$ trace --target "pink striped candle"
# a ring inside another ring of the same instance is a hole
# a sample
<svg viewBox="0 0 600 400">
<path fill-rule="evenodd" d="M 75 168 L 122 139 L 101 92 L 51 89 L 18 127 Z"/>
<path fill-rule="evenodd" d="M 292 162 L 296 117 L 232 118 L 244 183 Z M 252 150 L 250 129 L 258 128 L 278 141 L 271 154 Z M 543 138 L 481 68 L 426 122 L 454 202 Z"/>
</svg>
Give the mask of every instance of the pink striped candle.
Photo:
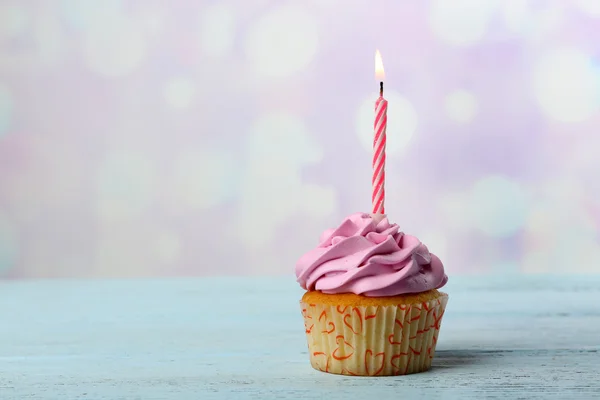
<svg viewBox="0 0 600 400">
<path fill-rule="evenodd" d="M 376 78 L 380 83 L 380 94 L 375 104 L 374 139 L 373 145 L 374 149 L 373 162 L 372 193 L 372 214 L 385 214 L 385 209 L 384 205 L 385 199 L 385 159 L 387 120 L 387 110 L 388 102 L 383 96 L 383 81 L 385 77 L 381 55 L 377 49 L 375 57 L 376 73 Z"/>
</svg>

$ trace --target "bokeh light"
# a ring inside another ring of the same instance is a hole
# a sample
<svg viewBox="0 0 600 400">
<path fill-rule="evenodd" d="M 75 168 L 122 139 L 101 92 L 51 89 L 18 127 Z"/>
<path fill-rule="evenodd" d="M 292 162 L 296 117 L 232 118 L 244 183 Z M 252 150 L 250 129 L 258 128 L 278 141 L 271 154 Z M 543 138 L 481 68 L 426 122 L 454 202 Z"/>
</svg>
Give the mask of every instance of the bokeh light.
<svg viewBox="0 0 600 400">
<path fill-rule="evenodd" d="M 170 180 L 173 184 L 172 191 L 178 202 L 189 210 L 207 209 L 218 205 L 222 202 L 232 197 L 237 189 L 232 183 L 238 180 L 240 166 L 235 160 L 232 154 L 220 149 L 204 149 L 197 151 L 187 150 L 177 155 L 173 167 L 173 174 Z"/>
<path fill-rule="evenodd" d="M 370 211 L 374 109 L 373 52 L 382 49 L 386 70 L 385 96 L 389 102 L 386 177 L 386 208 L 389 218 L 440 256 L 451 274 L 482 272 L 600 272 L 600 138 L 596 132 L 600 116 L 600 56 L 595 35 L 600 17 L 600 1 L 467 0 L 381 1 L 376 6 L 335 0 L 292 2 L 256 0 L 246 2 L 85 0 L 0 1 L 0 277 L 21 278 L 290 273 L 296 259 L 316 243 L 322 229 L 335 226 L 349 212 Z"/>
<path fill-rule="evenodd" d="M 586 204 L 586 193 L 583 187 L 577 182 L 568 177 L 556 177 L 558 178 L 541 186 L 536 192 L 536 201 L 528 217 L 524 228 L 525 240 L 527 251 L 523 259 L 523 269 L 527 272 L 538 272 L 549 271 L 557 273 L 564 272 L 583 273 L 597 271 L 600 264 L 600 246 L 598 234 L 598 228 L 594 222 L 594 218 Z"/>
<path fill-rule="evenodd" d="M 316 185 L 307 183 L 302 186 L 302 195 L 300 205 L 301 210 L 307 215 L 317 218 L 324 218 L 335 212 L 337 204 L 335 188 Z"/>
<path fill-rule="evenodd" d="M 17 3 L 11 4 L 7 2 L 0 3 L 0 39 L 15 37 L 23 33 L 27 28 L 30 22 L 30 16 L 26 7 Z"/>
<path fill-rule="evenodd" d="M 532 7 L 529 0 L 504 0 L 499 4 L 501 7 L 501 12 L 508 30 L 512 32 L 520 34 L 531 25 Z"/>
<path fill-rule="evenodd" d="M 224 56 L 231 52 L 234 44 L 235 34 L 235 14 L 232 6 L 224 4 L 215 4 L 201 10 L 199 28 L 199 42 L 202 50 L 206 55 L 211 57 Z"/>
<path fill-rule="evenodd" d="M 146 32 L 148 37 L 153 37 L 160 38 L 164 35 L 168 25 L 167 21 L 166 21 L 169 16 L 169 11 L 168 4 L 164 3 L 156 3 L 147 5 L 147 8 L 142 9 L 136 19 L 140 22 L 140 28 Z"/>
<path fill-rule="evenodd" d="M 86 28 L 83 44 L 83 54 L 88 67 L 94 72 L 102 76 L 112 78 L 127 75 L 142 65 L 142 61 L 146 55 L 148 46 L 142 30 L 137 27 L 135 22 L 121 14 L 113 14 L 97 20 Z"/>
<path fill-rule="evenodd" d="M 450 2 L 445 0 L 431 0 L 429 19 L 429 23 L 434 34 L 442 41 L 451 45 L 458 46 L 468 46 L 476 44 L 483 39 L 486 32 L 496 4 L 494 1 L 466 0 L 454 0 Z"/>
<path fill-rule="evenodd" d="M 312 184 L 309 191 L 305 191 L 301 175 L 302 168 L 306 165 L 318 162 L 323 154 L 316 141 L 310 134 L 301 119 L 289 113 L 271 113 L 258 118 L 251 129 L 250 141 L 245 147 L 248 153 L 243 175 L 239 224 L 238 230 L 244 245 L 250 247 L 263 247 L 273 240 L 277 227 L 288 219 L 301 212 L 306 201 L 313 203 L 328 200 L 329 195 L 326 190 L 320 190 Z M 309 209 L 308 218 L 314 217 L 314 212 Z M 256 233 L 256 226 L 261 226 L 261 234 Z M 306 196 L 317 196 L 315 200 L 307 199 Z"/>
<path fill-rule="evenodd" d="M 177 234 L 173 232 L 165 230 L 158 232 L 155 239 L 154 247 L 156 250 L 156 255 L 159 259 L 161 261 L 168 265 L 174 265 L 180 259 L 182 248 L 181 240 Z"/>
<path fill-rule="evenodd" d="M 96 202 L 99 217 L 105 220 L 121 220 L 139 216 L 144 214 L 153 202 L 156 191 L 155 183 L 157 174 L 156 165 L 149 157 L 141 153 L 117 151 L 108 154 L 98 169 Z"/>
<path fill-rule="evenodd" d="M 448 241 L 447 234 L 439 230 L 427 230 L 419 233 L 418 237 L 421 242 L 434 254 L 442 260 L 448 260 Z"/>
<path fill-rule="evenodd" d="M 0 83 L 0 138 L 5 134 L 8 129 L 10 125 L 12 114 L 13 108 L 13 104 L 11 95 L 7 87 Z"/>
<path fill-rule="evenodd" d="M 469 201 L 469 215 L 472 225 L 484 233 L 494 237 L 504 237 L 509 236 L 517 232 L 523 226 L 528 210 L 528 201 L 527 196 L 521 186 L 515 181 L 502 176 L 493 175 L 485 177 L 477 181 L 472 188 Z"/>
<path fill-rule="evenodd" d="M 319 38 L 316 20 L 301 7 L 291 4 L 276 7 L 261 17 L 250 27 L 245 43 L 245 53 L 257 72 L 269 77 L 280 78 L 289 76 L 307 67 L 317 53 Z"/>
<path fill-rule="evenodd" d="M 192 80 L 182 77 L 174 77 L 167 81 L 164 88 L 164 93 L 165 99 L 168 105 L 176 109 L 185 109 L 189 107 L 192 101 L 196 91 Z"/>
<path fill-rule="evenodd" d="M 385 91 L 384 96 L 393 107 L 388 106 L 388 117 L 386 153 L 392 155 L 402 152 L 408 145 L 418 126 L 418 118 L 417 113 L 412 103 L 405 97 L 394 91 Z M 365 99 L 358 110 L 356 122 L 356 131 L 363 146 L 369 152 L 373 152 L 373 137 L 375 113 L 374 109 L 376 98 L 374 95 Z"/>
<path fill-rule="evenodd" d="M 594 68 L 591 59 L 582 51 L 572 48 L 556 49 L 544 56 L 532 72 L 536 98 L 547 117 L 563 122 L 579 122 L 585 120 L 598 110 L 599 101 L 600 77 Z"/>
<path fill-rule="evenodd" d="M 90 267 L 92 276 L 98 274 L 99 269 L 104 276 L 112 277 L 116 276 L 129 277 L 154 275 L 162 262 L 156 262 L 159 249 L 156 245 L 156 237 L 152 236 L 146 224 L 141 225 L 145 228 L 139 230 L 130 226 L 118 224 L 105 224 L 95 243 L 96 245 L 95 251 L 97 254 L 94 265 Z"/>
<path fill-rule="evenodd" d="M 65 49 L 64 34 L 62 30 L 61 22 L 55 14 L 48 13 L 39 16 L 33 31 L 36 40 L 38 56 L 41 64 L 53 66 L 59 63 L 67 50 Z"/>
<path fill-rule="evenodd" d="M 445 224 L 450 228 L 452 232 L 456 232 L 463 233 L 470 228 L 469 193 L 466 191 L 447 191 L 437 199 L 437 208 Z"/>
<path fill-rule="evenodd" d="M 575 4 L 584 12 L 593 17 L 600 17 L 600 4 L 598 1 L 592 0 L 575 0 Z"/>
<path fill-rule="evenodd" d="M 10 223 L 7 217 L 0 211 L 0 273 L 7 271 L 15 266 L 16 258 L 18 256 L 17 237 L 13 227 Z"/>
<path fill-rule="evenodd" d="M 61 13 L 67 22 L 73 26 L 82 29 L 86 29 L 91 26 L 99 24 L 104 19 L 119 15 L 123 12 L 123 0 L 104 0 L 100 3 L 95 1 L 85 0 L 60 0 L 61 8 Z"/>
<path fill-rule="evenodd" d="M 446 114 L 453 120 L 460 123 L 467 123 L 473 120 L 478 110 L 478 106 L 476 97 L 468 91 L 463 89 L 458 89 L 447 95 L 445 101 L 445 106 Z"/>
</svg>

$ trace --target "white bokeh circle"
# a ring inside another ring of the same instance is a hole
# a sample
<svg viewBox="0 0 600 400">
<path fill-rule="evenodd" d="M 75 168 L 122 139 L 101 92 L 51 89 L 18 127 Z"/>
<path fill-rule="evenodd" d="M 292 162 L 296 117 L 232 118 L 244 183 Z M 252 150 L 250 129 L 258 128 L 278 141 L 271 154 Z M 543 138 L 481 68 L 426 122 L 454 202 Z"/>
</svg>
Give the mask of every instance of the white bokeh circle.
<svg viewBox="0 0 600 400">
<path fill-rule="evenodd" d="M 47 65 L 55 65 L 61 60 L 66 51 L 66 47 L 64 37 L 65 36 L 63 27 L 59 19 L 51 15 L 48 15 L 38 20 L 33 31 L 37 44 L 37 50 L 40 63 Z"/>
<path fill-rule="evenodd" d="M 154 200 L 156 192 L 155 182 L 156 176 L 156 166 L 150 158 L 142 153 L 136 152 L 113 151 L 109 153 L 99 168 L 97 179 L 97 210 L 101 219 L 109 221 L 114 220 L 121 220 L 142 215 L 150 207 Z"/>
<path fill-rule="evenodd" d="M 153 249 L 155 250 L 157 258 L 161 261 L 167 264 L 172 264 L 178 261 L 181 254 L 182 248 L 181 240 L 175 233 L 163 230 L 162 230 L 157 233 Z"/>
<path fill-rule="evenodd" d="M 304 184 L 301 173 L 304 166 L 321 161 L 324 152 L 308 131 L 304 121 L 295 115 L 285 112 L 273 112 L 259 117 L 253 124 L 248 138 L 246 163 L 243 167 L 237 232 L 245 246 L 252 249 L 260 248 L 272 244 L 278 226 L 295 215 L 306 215 L 310 218 L 317 216 L 321 218 L 333 211 L 336 199 L 334 191 L 330 188 L 312 184 Z"/>
<path fill-rule="evenodd" d="M 7 87 L 1 84 L 0 85 L 0 138 L 8 130 L 11 122 L 13 109 L 13 102 L 11 94 Z"/>
<path fill-rule="evenodd" d="M 600 148 L 600 136 L 584 135 L 573 141 L 570 151 L 567 152 L 567 156 L 563 161 L 565 173 L 578 179 L 579 183 L 578 187 L 580 191 L 585 190 L 586 196 L 593 199 L 600 199 L 600 181 L 598 178 L 598 148 Z M 598 200 L 595 201 L 600 204 Z"/>
<path fill-rule="evenodd" d="M 595 272 L 600 264 L 600 244 L 597 237 L 597 229 L 594 216 L 587 205 L 589 201 L 589 194 L 581 182 L 569 175 L 556 177 L 536 189 L 536 201 L 532 206 L 524 228 L 526 249 L 523 263 L 525 272 L 551 272 L 562 273 L 566 271 L 575 273 L 580 272 L 588 273 Z"/>
<path fill-rule="evenodd" d="M 539 192 L 537 197 L 542 199 L 536 201 L 527 219 L 526 232 L 540 242 L 544 242 L 548 239 L 558 237 L 568 227 L 575 228 L 578 234 L 570 233 L 575 236 L 593 236 L 596 232 L 593 216 L 589 214 L 581 204 L 587 195 L 580 184 L 564 178 L 554 177 L 554 181 L 545 185 Z"/>
<path fill-rule="evenodd" d="M 203 9 L 200 17 L 199 36 L 200 49 L 208 56 L 224 56 L 232 51 L 235 35 L 236 23 L 234 11 L 232 6 L 225 4 L 218 3 Z"/>
<path fill-rule="evenodd" d="M 61 12 L 68 23 L 74 26 L 82 29 L 86 29 L 90 26 L 114 16 L 123 13 L 123 0 L 104 0 L 100 1 L 64 0 L 60 0 Z"/>
<path fill-rule="evenodd" d="M 149 36 L 154 36 L 159 37 L 164 34 L 165 30 L 168 28 L 166 7 L 168 7 L 167 2 L 160 6 L 159 3 L 148 6 L 137 18 L 140 22 L 140 26 L 142 26 Z"/>
<path fill-rule="evenodd" d="M 388 123 L 386 135 L 387 135 L 386 154 L 394 154 L 402 152 L 408 145 L 416 130 L 418 125 L 418 117 L 414 107 L 410 101 L 401 95 L 394 91 L 387 91 L 384 96 L 388 101 L 387 121 Z M 360 141 L 364 148 L 372 153 L 373 149 L 375 108 L 376 98 L 372 97 L 364 100 L 358 109 L 356 125 Z"/>
<path fill-rule="evenodd" d="M 314 163 L 320 161 L 323 156 L 323 152 L 309 133 L 303 120 L 296 115 L 286 112 L 272 112 L 259 117 L 255 121 L 252 128 L 248 148 L 253 159 L 258 162 L 265 160 L 261 164 L 277 170 L 276 166 L 281 166 L 287 168 L 296 168 L 305 163 Z"/>
<path fill-rule="evenodd" d="M 489 175 L 476 182 L 470 192 L 468 213 L 467 217 L 471 222 L 472 226 L 492 237 L 507 237 L 517 232 L 524 224 L 527 217 L 528 207 L 528 199 L 527 195 L 519 183 L 506 177 L 498 175 Z"/>
<path fill-rule="evenodd" d="M 593 17 L 600 17 L 600 2 L 596 0 L 575 0 L 574 2 L 577 7 L 584 12 L 589 15 Z"/>
<path fill-rule="evenodd" d="M 536 273 L 534 274 L 543 273 L 554 272 L 555 267 L 554 264 L 557 260 L 553 260 L 553 255 L 548 254 L 547 251 L 532 250 L 526 252 L 522 257 L 522 272 L 525 273 Z"/>
<path fill-rule="evenodd" d="M 534 18 L 531 19 L 528 24 L 528 35 L 530 40 L 537 41 L 542 41 L 547 40 L 547 35 L 554 33 L 564 22 L 568 10 L 565 10 L 566 2 L 550 2 L 547 7 L 541 9 L 533 14 Z"/>
<path fill-rule="evenodd" d="M 445 259 L 447 259 L 448 249 L 448 245 L 447 234 L 437 230 L 431 230 L 420 233 L 417 238 L 427 247 L 430 252 L 434 254 L 444 262 Z"/>
<path fill-rule="evenodd" d="M 158 266 L 157 259 L 157 251 L 155 243 L 148 239 L 147 228 L 131 224 L 125 227 L 122 223 L 114 224 L 106 223 L 101 229 L 96 242 L 94 266 L 88 273 L 94 277 L 140 277 L 152 275 Z"/>
<path fill-rule="evenodd" d="M 167 103 L 170 107 L 177 109 L 185 109 L 189 107 L 195 95 L 195 87 L 192 81 L 183 77 L 175 77 L 170 79 L 165 83 L 164 90 L 164 96 Z"/>
<path fill-rule="evenodd" d="M 432 30 L 437 37 L 442 41 L 449 44 L 457 46 L 467 46 L 475 44 L 484 38 L 489 22 L 496 6 L 496 2 L 488 0 L 432 0 L 429 12 L 429 23 Z"/>
<path fill-rule="evenodd" d="M 214 207 L 231 197 L 236 188 L 238 166 L 232 154 L 224 150 L 215 150 L 189 151 L 177 155 L 174 164 L 172 181 L 174 185 L 173 191 L 178 201 L 188 208 L 202 210 Z"/>
<path fill-rule="evenodd" d="M 564 236 L 567 240 L 563 241 L 557 238 L 551 246 L 540 247 L 529 250 L 523 255 L 523 268 L 522 272 L 531 273 L 554 273 L 558 274 L 571 273 L 598 273 L 598 267 L 600 264 L 600 246 L 594 238 L 579 236 L 570 237 Z"/>
<path fill-rule="evenodd" d="M 318 28 L 315 18 L 311 15 L 301 6 L 289 4 L 277 7 L 268 12 L 256 21 L 249 29 L 244 46 L 245 54 L 258 73 L 275 78 L 281 78 L 289 76 L 306 68 L 316 55 L 319 41 Z"/>
<path fill-rule="evenodd" d="M 9 223 L 9 221 L 4 215 L 0 213 L 0 274 L 13 267 L 16 260 L 18 251 L 17 244 L 17 237 L 13 225 Z"/>
<path fill-rule="evenodd" d="M 552 51 L 540 60 L 532 72 L 533 74 L 534 91 L 536 99 L 547 118 L 563 122 L 577 122 L 584 121 L 598 110 L 598 95 L 600 88 L 600 78 L 593 67 L 591 60 L 586 54 L 579 50 L 571 48 L 565 48 Z"/>
<path fill-rule="evenodd" d="M 457 89 L 446 96 L 444 104 L 446 113 L 448 117 L 457 122 L 462 123 L 466 123 L 471 122 L 477 113 L 478 109 L 478 105 L 476 97 L 469 91 L 462 89 Z"/>
<path fill-rule="evenodd" d="M 9 38 L 17 36 L 25 32 L 30 22 L 30 17 L 25 6 L 15 3 L 11 4 L 7 3 L 2 3 L 0 6 L 0 38 Z"/>
<path fill-rule="evenodd" d="M 335 207 L 337 203 L 336 198 L 336 193 L 333 187 L 320 186 L 315 184 L 307 184 L 309 183 L 303 185 L 301 207 L 304 213 L 319 218 L 324 218 L 330 215 L 335 211 Z"/>
<path fill-rule="evenodd" d="M 442 194 L 436 202 L 436 206 L 446 225 L 453 231 L 463 233 L 470 228 L 470 221 L 468 217 L 469 199 L 469 193 L 462 191 L 457 191 L 451 192 L 450 191 Z"/>
<path fill-rule="evenodd" d="M 83 53 L 87 66 L 94 72 L 102 76 L 111 78 L 126 76 L 140 66 L 146 55 L 148 45 L 144 36 L 144 31 L 131 20 L 127 19 L 124 15 L 116 14 L 101 20 L 95 21 L 84 31 Z"/>
<path fill-rule="evenodd" d="M 531 25 L 531 5 L 528 0 L 504 0 L 500 3 L 501 9 L 501 13 L 503 16 L 506 26 L 511 32 L 518 33 L 522 33 L 525 28 Z"/>
<path fill-rule="evenodd" d="M 311 7 L 317 7 L 322 10 L 327 11 L 333 9 L 338 9 L 341 7 L 348 7 L 349 5 L 350 4 L 346 1 L 342 0 L 309 0 L 308 3 L 309 3 Z"/>
</svg>

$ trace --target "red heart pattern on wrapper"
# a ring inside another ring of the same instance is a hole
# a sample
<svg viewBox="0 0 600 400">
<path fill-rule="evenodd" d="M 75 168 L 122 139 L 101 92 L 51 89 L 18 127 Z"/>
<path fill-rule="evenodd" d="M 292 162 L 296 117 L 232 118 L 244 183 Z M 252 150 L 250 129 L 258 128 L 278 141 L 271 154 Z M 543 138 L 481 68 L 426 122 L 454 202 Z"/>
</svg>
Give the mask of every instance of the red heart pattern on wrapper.
<svg viewBox="0 0 600 400">
<path fill-rule="evenodd" d="M 308 304 L 301 301 L 311 365 L 318 370 L 330 373 L 357 376 L 369 376 L 402 375 L 426 371 L 430 368 L 434 354 L 443 315 L 448 298 L 446 294 L 440 293 L 440 297 L 415 304 L 367 306 L 339 306 L 324 304 Z"/>
</svg>

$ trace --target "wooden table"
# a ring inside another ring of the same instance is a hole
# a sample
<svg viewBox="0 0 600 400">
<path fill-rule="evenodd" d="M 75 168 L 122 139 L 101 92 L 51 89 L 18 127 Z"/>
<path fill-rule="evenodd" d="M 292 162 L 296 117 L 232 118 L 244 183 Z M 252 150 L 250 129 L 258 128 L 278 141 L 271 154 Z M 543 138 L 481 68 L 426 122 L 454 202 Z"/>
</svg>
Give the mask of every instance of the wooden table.
<svg viewBox="0 0 600 400">
<path fill-rule="evenodd" d="M 0 282 L 0 399 L 293 399 L 316 398 L 339 399 L 483 399 L 585 399 L 600 398 L 600 276 L 574 277 L 531 277 L 517 275 L 497 277 L 452 277 L 445 290 L 451 295 L 432 369 L 425 373 L 401 377 L 373 378 L 353 378 L 322 373 L 310 368 L 298 301 L 302 292 L 291 276 L 280 278 L 208 278 L 148 280 Z"/>
</svg>

